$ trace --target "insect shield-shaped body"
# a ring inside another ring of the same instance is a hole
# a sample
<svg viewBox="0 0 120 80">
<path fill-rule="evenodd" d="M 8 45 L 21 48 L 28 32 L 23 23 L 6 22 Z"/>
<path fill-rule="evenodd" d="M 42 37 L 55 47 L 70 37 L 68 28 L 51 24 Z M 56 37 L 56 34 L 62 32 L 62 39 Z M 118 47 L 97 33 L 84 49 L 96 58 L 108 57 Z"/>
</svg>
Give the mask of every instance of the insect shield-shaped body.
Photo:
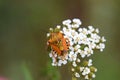
<svg viewBox="0 0 120 80">
<path fill-rule="evenodd" d="M 65 56 L 63 55 L 67 54 L 69 47 L 69 41 L 66 37 L 65 39 L 63 35 L 61 32 L 52 32 L 51 34 L 50 32 L 50 37 L 47 43 L 48 43 L 48 45 L 51 49 L 52 51 L 56 53 L 56 54 L 60 56 Z"/>
</svg>

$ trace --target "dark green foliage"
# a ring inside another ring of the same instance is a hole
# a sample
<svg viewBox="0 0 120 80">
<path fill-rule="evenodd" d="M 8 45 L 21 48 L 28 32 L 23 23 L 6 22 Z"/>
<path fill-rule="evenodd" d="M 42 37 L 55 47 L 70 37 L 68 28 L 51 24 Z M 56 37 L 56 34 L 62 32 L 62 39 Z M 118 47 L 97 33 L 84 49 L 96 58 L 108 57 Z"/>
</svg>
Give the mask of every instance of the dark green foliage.
<svg viewBox="0 0 120 80">
<path fill-rule="evenodd" d="M 61 78 L 60 73 L 58 69 L 58 68 L 51 65 L 51 61 L 47 61 L 49 62 L 45 65 L 47 66 L 45 67 L 41 70 L 41 74 L 43 77 L 47 77 L 44 79 L 49 80 L 60 80 L 60 76 Z"/>
</svg>

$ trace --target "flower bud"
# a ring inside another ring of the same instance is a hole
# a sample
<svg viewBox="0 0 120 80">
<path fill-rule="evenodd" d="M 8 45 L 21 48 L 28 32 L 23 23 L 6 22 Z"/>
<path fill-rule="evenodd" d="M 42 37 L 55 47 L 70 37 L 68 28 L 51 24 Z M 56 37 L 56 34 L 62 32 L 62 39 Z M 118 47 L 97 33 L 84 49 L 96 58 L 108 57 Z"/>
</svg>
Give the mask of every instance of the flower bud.
<svg viewBox="0 0 120 80">
<path fill-rule="evenodd" d="M 92 66 L 90 68 L 91 73 L 92 72 L 96 72 L 97 70 L 98 69 Z"/>
<path fill-rule="evenodd" d="M 83 64 L 83 66 L 88 66 L 88 61 L 84 61 Z"/>
</svg>

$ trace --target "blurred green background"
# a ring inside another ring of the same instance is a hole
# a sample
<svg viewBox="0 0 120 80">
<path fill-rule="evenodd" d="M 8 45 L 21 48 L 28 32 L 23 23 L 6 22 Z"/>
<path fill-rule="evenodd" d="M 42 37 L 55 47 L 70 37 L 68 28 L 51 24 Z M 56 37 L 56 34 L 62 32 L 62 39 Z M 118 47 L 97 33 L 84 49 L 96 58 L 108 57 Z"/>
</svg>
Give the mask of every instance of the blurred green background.
<svg viewBox="0 0 120 80">
<path fill-rule="evenodd" d="M 120 80 L 120 51 L 119 53 L 120 45 L 120 40 L 119 42 L 120 36 L 120 1 L 118 0 L 0 0 L 0 76 L 6 77 L 10 79 L 11 80 L 71 80 L 71 75 L 70 75 L 68 67 L 64 66 L 60 68 L 51 67 L 50 63 L 50 59 L 46 50 L 46 34 L 48 30 L 50 27 L 54 27 L 58 24 L 61 24 L 62 21 L 69 18 L 71 19 L 74 18 L 80 18 L 83 23 L 82 26 L 85 26 L 92 25 L 99 28 L 100 30 L 100 35 L 104 35 L 107 39 L 105 51 L 104 49 L 103 53 L 97 52 L 97 53 L 93 55 L 93 64 L 98 68 L 98 72 L 96 73 L 97 77 L 93 80 Z"/>
</svg>

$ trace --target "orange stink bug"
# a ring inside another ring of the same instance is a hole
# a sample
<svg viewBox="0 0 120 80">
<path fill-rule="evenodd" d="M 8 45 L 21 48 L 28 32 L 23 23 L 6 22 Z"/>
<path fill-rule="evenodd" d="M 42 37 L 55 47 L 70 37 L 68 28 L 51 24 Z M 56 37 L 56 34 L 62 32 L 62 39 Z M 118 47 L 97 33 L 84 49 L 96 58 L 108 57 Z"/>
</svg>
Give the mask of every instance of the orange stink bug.
<svg viewBox="0 0 120 80">
<path fill-rule="evenodd" d="M 48 41 L 47 42 L 49 47 L 52 47 L 50 48 L 58 54 L 56 55 L 63 55 L 67 53 L 68 51 L 69 45 L 69 41 L 66 37 L 65 39 L 64 36 L 61 32 L 52 32 L 51 34 L 50 32 L 50 37 Z"/>
</svg>

